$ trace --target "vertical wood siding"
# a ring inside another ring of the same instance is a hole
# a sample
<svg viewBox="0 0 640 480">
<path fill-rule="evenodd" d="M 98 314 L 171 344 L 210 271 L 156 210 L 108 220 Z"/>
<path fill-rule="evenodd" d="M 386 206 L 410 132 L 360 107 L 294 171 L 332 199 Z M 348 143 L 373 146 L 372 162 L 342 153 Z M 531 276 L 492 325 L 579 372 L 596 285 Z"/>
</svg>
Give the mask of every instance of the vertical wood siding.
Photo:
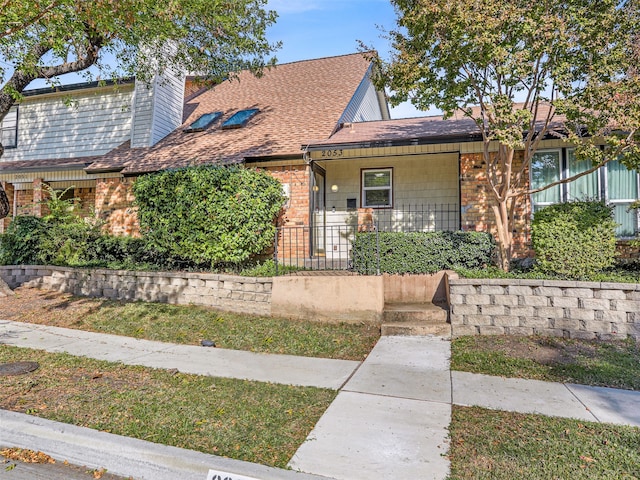
<svg viewBox="0 0 640 480">
<path fill-rule="evenodd" d="M 132 148 L 152 146 L 173 131 L 182 124 L 182 117 L 185 80 L 184 76 L 175 76 L 170 74 L 155 79 L 149 86 L 141 82 L 136 85 L 133 118 L 133 125 L 131 137 L 131 144 Z"/>
<path fill-rule="evenodd" d="M 382 120 L 383 116 L 381 110 L 376 89 L 368 76 L 366 76 L 359 86 L 340 119 L 340 123 L 347 122 L 356 122 Z"/>
</svg>

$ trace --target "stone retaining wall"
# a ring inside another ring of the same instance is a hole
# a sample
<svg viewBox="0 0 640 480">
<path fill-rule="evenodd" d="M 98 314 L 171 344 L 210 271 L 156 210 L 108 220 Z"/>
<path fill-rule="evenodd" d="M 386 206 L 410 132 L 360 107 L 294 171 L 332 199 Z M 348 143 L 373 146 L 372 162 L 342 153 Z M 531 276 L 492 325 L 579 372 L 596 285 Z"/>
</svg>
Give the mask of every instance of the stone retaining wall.
<svg viewBox="0 0 640 480">
<path fill-rule="evenodd" d="M 210 306 L 225 310 L 262 315 L 269 315 L 271 310 L 271 297 L 272 281 L 270 277 L 260 278 L 198 273 L 172 272 L 150 272 L 118 271 L 99 269 L 76 269 L 63 267 L 41 266 L 0 266 L 0 277 L 12 288 L 27 285 L 49 290 L 65 292 L 77 295 L 126 300 L 138 300 L 177 304 L 192 304 Z"/>
<path fill-rule="evenodd" d="M 449 279 L 452 336 L 504 334 L 527 335 L 535 334 L 584 339 L 623 339 L 629 336 L 640 342 L 640 284 L 535 280 L 477 279 Z"/>
</svg>

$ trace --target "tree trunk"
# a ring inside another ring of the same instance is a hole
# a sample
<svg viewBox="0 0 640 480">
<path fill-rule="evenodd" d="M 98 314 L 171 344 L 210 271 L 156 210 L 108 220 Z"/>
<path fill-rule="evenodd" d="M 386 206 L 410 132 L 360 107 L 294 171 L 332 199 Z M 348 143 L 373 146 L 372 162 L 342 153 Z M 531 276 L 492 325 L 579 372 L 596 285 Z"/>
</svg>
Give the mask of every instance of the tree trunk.
<svg viewBox="0 0 640 480">
<path fill-rule="evenodd" d="M 512 220 L 510 217 L 510 210 L 508 207 L 508 200 L 501 200 L 497 199 L 497 204 L 492 207 L 496 221 L 498 242 L 498 264 L 502 270 L 509 271 L 513 248 L 512 244 L 513 240 L 512 225 Z"/>
</svg>

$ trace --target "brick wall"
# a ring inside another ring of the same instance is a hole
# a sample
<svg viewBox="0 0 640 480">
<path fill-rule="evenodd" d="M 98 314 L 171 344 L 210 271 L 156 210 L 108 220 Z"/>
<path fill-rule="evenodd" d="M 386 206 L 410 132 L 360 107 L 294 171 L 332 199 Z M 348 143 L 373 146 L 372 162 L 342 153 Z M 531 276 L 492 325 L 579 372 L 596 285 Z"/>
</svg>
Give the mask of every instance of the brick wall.
<svg viewBox="0 0 640 480">
<path fill-rule="evenodd" d="M 139 226 L 137 216 L 136 209 L 133 205 L 134 197 L 132 187 L 136 178 L 126 177 L 124 178 L 111 178 L 99 179 L 96 181 L 95 196 L 95 207 L 96 213 L 101 220 L 105 221 L 105 230 L 114 235 L 128 235 L 135 236 L 139 235 Z"/>
<path fill-rule="evenodd" d="M 191 304 L 215 307 L 223 310 L 269 316 L 271 308 L 272 279 L 223 275 L 193 273 L 113 271 L 100 269 L 92 270 L 45 266 L 0 266 L 0 277 L 12 288 L 24 285 L 50 290 L 70 293 L 77 295 L 126 300 L 137 300 L 176 304 Z"/>
<path fill-rule="evenodd" d="M 77 206 L 75 212 L 79 215 L 85 217 L 90 216 L 95 206 L 95 188 L 87 187 L 89 188 L 75 188 L 73 191 L 73 197 L 76 198 Z"/>
<path fill-rule="evenodd" d="M 309 225 L 309 169 L 304 165 L 291 166 L 270 167 L 263 169 L 279 181 L 284 187 L 289 189 L 289 199 L 286 205 L 284 214 L 280 220 L 280 225 L 284 226 L 303 225 Z"/>
<path fill-rule="evenodd" d="M 473 279 L 449 279 L 452 332 L 454 336 L 469 335 L 490 335 L 494 334 L 562 336 L 568 338 L 591 339 L 623 339 L 629 336 L 640 342 L 640 284 L 631 284 L 537 280 Z"/>
<path fill-rule="evenodd" d="M 463 230 L 478 231 L 489 231 L 495 235 L 496 231 L 494 214 L 491 208 L 496 202 L 486 180 L 486 164 L 482 153 L 460 154 L 460 184 L 461 206 L 461 221 Z M 529 254 L 530 235 L 529 220 L 531 213 L 529 196 L 517 200 L 515 211 L 515 224 L 514 243 L 516 256 L 525 256 Z M 521 153 L 518 153 L 514 162 L 514 169 L 521 168 L 523 158 Z M 524 175 L 528 180 L 528 172 Z"/>
<path fill-rule="evenodd" d="M 275 178 L 289 190 L 289 198 L 282 214 L 278 221 L 278 226 L 293 227 L 309 226 L 309 168 L 305 165 L 269 167 L 264 170 Z M 309 232 L 305 229 L 295 229 L 281 234 L 278 243 L 284 247 L 279 250 L 279 259 L 303 259 L 308 257 L 309 239 Z"/>
</svg>

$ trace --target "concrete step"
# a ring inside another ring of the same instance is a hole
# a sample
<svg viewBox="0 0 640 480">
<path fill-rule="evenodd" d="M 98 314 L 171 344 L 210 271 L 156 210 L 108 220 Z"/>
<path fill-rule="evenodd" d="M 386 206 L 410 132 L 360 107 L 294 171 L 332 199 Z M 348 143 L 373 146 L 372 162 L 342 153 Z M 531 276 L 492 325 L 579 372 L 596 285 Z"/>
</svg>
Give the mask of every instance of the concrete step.
<svg viewBox="0 0 640 480">
<path fill-rule="evenodd" d="M 448 319 L 448 307 L 431 303 L 389 303 L 385 305 L 383 313 L 383 322 L 402 322 L 410 320 L 432 324 L 446 323 Z"/>
<path fill-rule="evenodd" d="M 392 335 L 422 336 L 431 335 L 450 337 L 451 333 L 450 323 L 447 323 L 448 317 L 448 309 L 446 306 L 436 305 L 429 303 L 415 303 L 405 304 L 386 304 L 383 313 L 383 321 L 381 327 L 381 333 L 383 336 Z"/>
</svg>

